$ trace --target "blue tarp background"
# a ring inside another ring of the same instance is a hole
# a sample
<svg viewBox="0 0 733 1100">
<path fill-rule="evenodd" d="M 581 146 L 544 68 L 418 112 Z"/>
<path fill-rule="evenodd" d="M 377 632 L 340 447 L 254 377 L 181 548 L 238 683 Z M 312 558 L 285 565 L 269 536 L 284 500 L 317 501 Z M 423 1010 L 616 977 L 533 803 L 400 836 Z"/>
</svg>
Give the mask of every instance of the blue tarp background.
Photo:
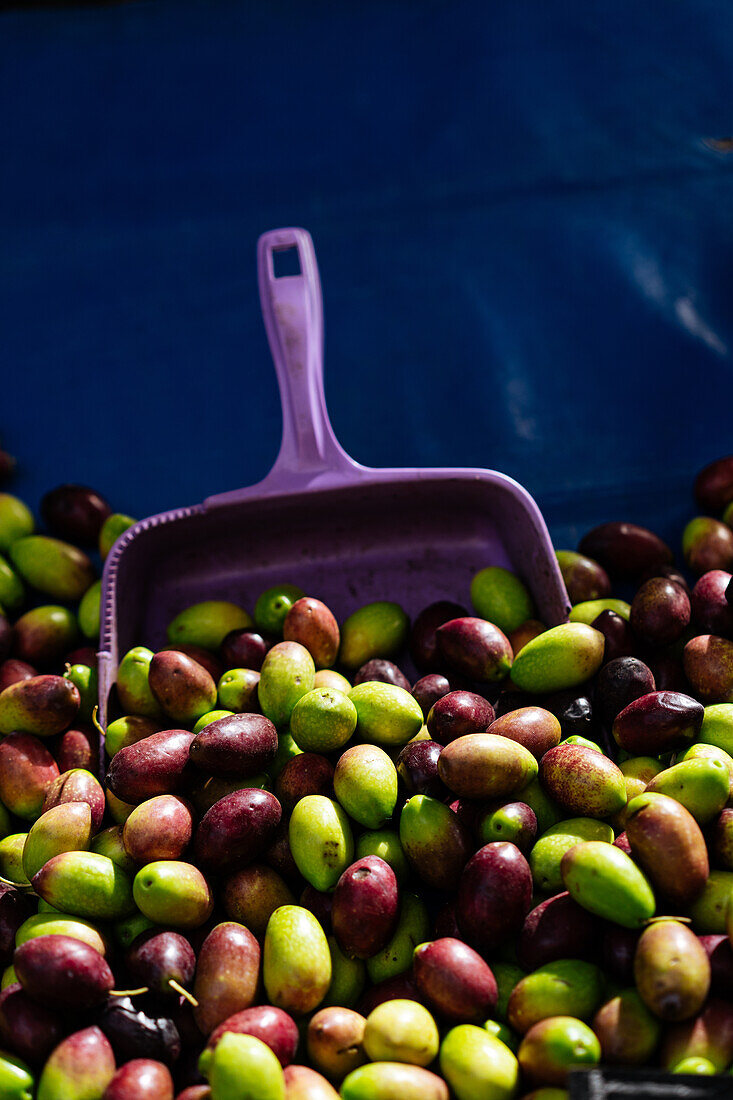
<svg viewBox="0 0 733 1100">
<path fill-rule="evenodd" d="M 692 511 L 690 483 L 698 466 L 731 449 L 731 346 L 733 342 L 733 155 L 705 144 L 733 131 L 733 6 L 726 0 L 560 0 L 340 1 L 151 0 L 108 7 L 0 12 L 0 435 L 23 464 L 15 489 L 35 505 L 44 489 L 65 479 L 92 482 L 120 509 L 141 516 L 261 478 L 276 455 L 280 430 L 279 401 L 257 303 L 255 241 L 264 228 L 301 223 L 313 233 L 325 292 L 327 395 L 335 428 L 345 448 L 368 465 L 482 465 L 506 471 L 526 484 L 544 508 L 557 544 L 569 545 L 583 528 L 608 517 L 646 520 L 672 538 Z"/>
</svg>

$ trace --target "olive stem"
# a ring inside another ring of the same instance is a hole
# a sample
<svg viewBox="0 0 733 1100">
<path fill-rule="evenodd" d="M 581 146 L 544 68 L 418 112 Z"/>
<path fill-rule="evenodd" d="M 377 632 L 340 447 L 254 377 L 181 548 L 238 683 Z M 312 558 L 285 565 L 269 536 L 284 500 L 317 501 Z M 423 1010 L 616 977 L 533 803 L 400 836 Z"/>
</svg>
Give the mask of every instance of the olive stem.
<svg viewBox="0 0 733 1100">
<path fill-rule="evenodd" d="M 167 984 L 182 996 L 195 1008 L 199 1006 L 198 1000 L 175 980 L 173 979 L 169 979 Z"/>
<path fill-rule="evenodd" d="M 140 988 L 125 990 L 115 990 L 109 991 L 109 996 L 118 997 L 130 997 L 138 995 L 142 995 L 149 992 L 149 987 L 140 987 Z"/>
<path fill-rule="evenodd" d="M 99 709 L 99 707 L 95 705 L 93 709 L 92 716 L 92 722 L 94 726 L 100 734 L 104 737 L 106 737 L 106 732 L 105 730 L 98 721 L 97 716 Z"/>
</svg>

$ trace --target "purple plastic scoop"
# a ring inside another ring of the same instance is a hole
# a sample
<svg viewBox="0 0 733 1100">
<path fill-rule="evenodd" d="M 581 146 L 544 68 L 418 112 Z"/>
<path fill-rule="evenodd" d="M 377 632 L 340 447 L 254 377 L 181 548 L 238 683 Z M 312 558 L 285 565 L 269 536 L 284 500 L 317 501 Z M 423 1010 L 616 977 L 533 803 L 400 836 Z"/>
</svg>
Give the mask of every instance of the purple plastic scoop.
<svg viewBox="0 0 733 1100">
<path fill-rule="evenodd" d="M 534 500 L 522 486 L 502 474 L 481 469 L 375 469 L 362 466 L 349 457 L 336 440 L 328 418 L 323 391 L 323 316 L 320 283 L 312 239 L 304 229 L 290 228 L 263 233 L 258 242 L 258 275 L 262 312 L 279 383 L 283 416 L 282 442 L 277 460 L 266 478 L 254 486 L 214 496 L 197 505 L 159 514 L 138 522 L 118 539 L 105 562 L 102 590 L 100 654 L 100 719 L 106 725 L 109 695 L 121 656 L 134 645 L 145 644 L 156 650 L 166 644 L 166 625 L 183 608 L 204 599 L 227 599 L 251 609 L 261 590 L 288 581 L 326 602 L 340 621 L 364 603 L 380 599 L 397 600 L 411 616 L 436 599 L 451 599 L 469 605 L 469 585 L 476 571 L 489 564 L 501 565 L 516 571 L 530 587 L 540 619 L 551 626 L 567 619 L 569 604 L 544 520 Z M 274 277 L 273 252 L 297 248 L 301 274 Z"/>
</svg>

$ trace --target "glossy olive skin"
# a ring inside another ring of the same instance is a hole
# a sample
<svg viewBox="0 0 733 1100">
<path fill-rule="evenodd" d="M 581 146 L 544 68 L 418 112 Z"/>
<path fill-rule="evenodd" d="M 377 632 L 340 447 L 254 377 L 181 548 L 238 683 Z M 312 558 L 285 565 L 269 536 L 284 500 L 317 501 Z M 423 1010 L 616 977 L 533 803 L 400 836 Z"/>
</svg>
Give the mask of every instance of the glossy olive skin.
<svg viewBox="0 0 733 1100">
<path fill-rule="evenodd" d="M 150 1059 L 134 1059 L 118 1069 L 105 1091 L 103 1100 L 173 1100 L 174 1092 L 173 1080 L 167 1067 L 161 1063 Z"/>
<path fill-rule="evenodd" d="M 320 600 L 310 597 L 301 597 L 289 608 L 283 623 L 283 640 L 299 642 L 311 653 L 316 669 L 330 668 L 335 662 L 338 653 L 340 641 L 340 633 L 337 621 L 329 608 Z"/>
<path fill-rule="evenodd" d="M 153 656 L 149 669 L 149 686 L 154 696 L 167 715 L 175 721 L 186 722 L 199 717 L 215 707 L 217 698 L 216 682 L 207 669 L 197 661 L 180 650 L 162 650 Z"/>
<path fill-rule="evenodd" d="M 616 716 L 612 728 L 613 737 L 622 748 L 634 755 L 659 755 L 691 744 L 699 733 L 704 714 L 704 706 L 692 697 L 681 693 L 666 691 L 655 691 L 633 700 Z"/>
<path fill-rule="evenodd" d="M 616 716 L 627 706 L 635 700 L 656 690 L 655 679 L 649 667 L 642 661 L 634 657 L 620 657 L 604 664 L 597 676 L 595 695 L 596 710 L 605 728 L 610 729 Z"/>
<path fill-rule="evenodd" d="M 179 933 L 154 928 L 140 934 L 132 943 L 125 956 L 125 965 L 128 979 L 137 986 L 147 986 L 153 994 L 176 997 L 178 992 L 169 985 L 170 979 L 190 990 L 196 966 L 196 957 L 188 939 Z"/>
<path fill-rule="evenodd" d="M 25 1061 L 32 1065 L 42 1064 L 61 1040 L 65 1032 L 64 1021 L 60 1013 L 54 1011 L 37 999 L 32 998 L 16 981 L 0 992 L 0 1041 L 3 1047 L 10 1050 Z"/>
<path fill-rule="evenodd" d="M 662 577 L 653 577 L 643 583 L 637 591 L 631 606 L 629 621 L 632 629 L 640 640 L 649 645 L 660 647 L 671 644 L 683 635 L 690 621 L 691 613 L 690 600 L 686 591 L 674 582 Z"/>
<path fill-rule="evenodd" d="M 250 1035 L 260 1039 L 271 1048 L 283 1067 L 291 1063 L 295 1055 L 299 1038 L 297 1025 L 291 1016 L 280 1008 L 270 1005 L 259 1005 L 242 1010 L 227 1018 L 214 1029 L 209 1036 L 207 1044 L 208 1048 L 214 1048 L 222 1036 L 227 1032 Z"/>
<path fill-rule="evenodd" d="M 365 682 L 376 681 L 396 685 L 407 691 L 411 690 L 410 682 L 397 665 L 390 661 L 380 658 L 373 658 L 361 666 L 354 675 L 353 680 L 354 686 Z"/>
<path fill-rule="evenodd" d="M 506 678 L 511 668 L 513 655 L 509 641 L 499 628 L 483 619 L 470 616 L 465 616 L 448 621 L 438 628 L 436 632 L 439 652 L 450 667 L 460 674 L 481 683 L 498 683 Z"/>
<path fill-rule="evenodd" d="M 521 744 L 531 752 L 538 761 L 546 752 L 560 743 L 562 735 L 561 724 L 557 717 L 550 711 L 538 706 L 528 706 L 519 708 L 499 717 L 488 727 L 487 732 L 504 736 Z"/>
<path fill-rule="evenodd" d="M 43 521 L 50 533 L 59 538 L 85 546 L 96 546 L 101 528 L 105 520 L 111 513 L 110 505 L 101 495 L 89 487 L 73 484 L 62 484 L 46 493 L 41 499 L 40 510 Z"/>
<path fill-rule="evenodd" d="M 684 910 L 702 891 L 707 881 L 709 872 L 708 852 L 702 830 L 687 809 L 673 798 L 657 795 L 643 794 L 629 802 L 626 813 L 625 828 L 632 856 L 647 874 L 657 892 Z"/>
<path fill-rule="evenodd" d="M 41 814 L 46 790 L 59 774 L 57 765 L 48 749 L 38 738 L 26 733 L 12 733 L 0 740 L 0 798 L 8 810 L 27 820 L 32 820 Z"/>
<path fill-rule="evenodd" d="M 598 561 L 612 577 L 635 579 L 648 570 L 672 563 L 673 558 L 672 551 L 661 539 L 648 529 L 627 522 L 609 522 L 592 529 L 581 540 L 578 547 L 580 552 Z"/>
<path fill-rule="evenodd" d="M 413 967 L 414 981 L 429 1007 L 451 1022 L 480 1022 L 491 1016 L 496 1006 L 498 993 L 497 984 L 493 974 L 487 963 L 468 945 L 453 937 L 444 937 L 418 946 L 414 952 Z"/>
<path fill-rule="evenodd" d="M 558 562 L 571 604 L 607 597 L 611 595 L 611 582 L 605 570 L 599 563 L 584 555 L 574 552 L 560 551 L 558 555 Z"/>
<path fill-rule="evenodd" d="M 263 661 L 270 646 L 263 636 L 254 629 L 235 629 L 227 634 L 223 640 L 220 649 L 221 657 L 226 669 L 242 668 L 260 671 Z"/>
<path fill-rule="evenodd" d="M 334 767 L 325 755 L 317 753 L 303 752 L 289 760 L 278 776 L 275 785 L 275 794 L 286 813 L 290 813 L 300 799 L 310 794 L 332 796 L 333 787 Z"/>
<path fill-rule="evenodd" d="M 342 874 L 335 887 L 331 915 L 333 931 L 340 946 L 346 955 L 352 958 L 368 959 L 382 949 L 389 940 L 394 930 L 399 914 L 399 893 L 394 870 L 378 856 L 368 856 L 353 863 Z"/>
<path fill-rule="evenodd" d="M 422 610 L 413 622 L 409 644 L 410 655 L 417 668 L 424 672 L 442 671 L 445 663 L 439 651 L 436 636 L 437 629 L 450 620 L 467 615 L 466 608 L 450 601 L 437 601 Z"/>
<path fill-rule="evenodd" d="M 9 657 L 0 664 L 0 692 L 15 683 L 35 677 L 38 673 L 36 668 L 24 661 L 15 658 Z"/>
<path fill-rule="evenodd" d="M 432 707 L 436 703 L 452 690 L 451 684 L 447 677 L 440 673 L 429 673 L 419 679 L 412 687 L 412 694 L 420 706 L 424 717 L 426 719 Z"/>
<path fill-rule="evenodd" d="M 457 738 L 471 733 L 485 731 L 494 720 L 494 710 L 490 703 L 480 695 L 464 690 L 454 690 L 445 695 L 434 704 L 427 716 L 426 725 L 432 739 L 442 745 L 446 745 Z"/>
<path fill-rule="evenodd" d="M 194 840 L 195 861 L 216 870 L 251 862 L 259 856 L 273 839 L 282 814 L 280 803 L 271 793 L 259 789 L 245 788 L 224 797 L 207 811 L 198 826 Z"/>
<path fill-rule="evenodd" d="M 409 742 L 399 753 L 396 763 L 397 772 L 408 794 L 421 794 L 440 799 L 448 797 L 448 791 L 438 774 L 438 761 L 443 745 L 431 740 Z"/>
<path fill-rule="evenodd" d="M 48 935 L 29 940 L 15 950 L 13 965 L 18 979 L 26 992 L 39 1001 L 59 1009 L 88 1009 L 104 1003 L 115 982 L 112 971 L 103 957 L 89 945 L 71 937 L 60 935 Z"/>
<path fill-rule="evenodd" d="M 724 570 L 717 569 L 706 572 L 697 581 L 690 596 L 692 624 L 698 634 L 712 634 L 729 638 L 733 636 L 733 605 L 728 600 L 726 594 L 732 579 L 731 573 Z"/>
<path fill-rule="evenodd" d="M 105 796 L 101 784 L 91 772 L 82 768 L 75 768 L 60 775 L 49 784 L 44 795 L 43 812 L 55 806 L 72 802 L 86 802 L 91 810 L 93 831 L 98 831 L 101 825 L 106 806 Z"/>
<path fill-rule="evenodd" d="M 62 735 L 57 747 L 56 756 L 58 765 L 62 773 L 76 769 L 84 769 L 96 775 L 99 768 L 99 735 L 93 727 L 80 726 L 68 730 Z"/>
<path fill-rule="evenodd" d="M 683 534 L 683 550 L 687 565 L 696 575 L 701 575 L 711 570 L 719 569 L 729 571 L 733 570 L 733 531 L 724 523 L 709 517 L 698 517 L 688 524 Z"/>
<path fill-rule="evenodd" d="M 98 1021 L 100 1027 L 110 1041 L 118 1062 L 123 1063 L 136 1058 L 151 1058 L 171 1066 L 179 1059 L 182 1043 L 178 1028 L 170 1017 L 150 1014 L 141 1008 L 137 1007 L 129 997 L 110 997 Z"/>
<path fill-rule="evenodd" d="M 176 793 L 182 789 L 193 773 L 189 752 L 194 735 L 186 730 L 174 729 L 161 731 L 119 750 L 112 759 L 106 779 L 106 784 L 118 798 L 127 803 L 139 803 L 160 794 Z"/>
<path fill-rule="evenodd" d="M 176 795 L 160 795 L 136 807 L 123 825 L 123 841 L 126 852 L 134 861 L 143 864 L 163 859 L 181 859 L 190 842 L 193 828 L 193 816 L 190 804 Z"/>
<path fill-rule="evenodd" d="M 255 937 L 245 926 L 235 922 L 223 922 L 214 927 L 202 944 L 197 956 L 194 995 L 199 1003 L 194 1009 L 194 1017 L 201 1033 L 208 1036 L 214 1028 L 236 1012 L 251 1007 L 257 995 L 260 966 L 260 947 Z"/>
<path fill-rule="evenodd" d="M 562 892 L 540 903 L 527 914 L 517 941 L 517 959 L 520 966 L 529 972 L 556 960 L 566 958 L 576 958 L 594 962 L 599 952 L 601 924 L 599 920 L 576 903 L 567 892 Z"/>
<path fill-rule="evenodd" d="M 675 1022 L 690 1018 L 700 1010 L 708 994 L 710 983 L 710 964 L 705 950 L 688 926 L 674 920 L 662 920 L 648 926 L 639 938 L 634 959 L 635 984 L 644 1002 L 660 1019 Z"/>
<path fill-rule="evenodd" d="M 81 700 L 77 687 L 64 677 L 49 674 L 45 674 L 15 682 L 3 693 L 6 715 L 3 719 L 2 733 L 23 732 L 45 737 L 61 733 L 69 727 L 77 715 Z"/>
<path fill-rule="evenodd" d="M 696 695 L 705 703 L 728 702 L 733 700 L 733 641 L 714 635 L 700 635 L 688 641 L 683 653 L 683 665 L 685 674 Z"/>
<path fill-rule="evenodd" d="M 635 656 L 638 644 L 627 620 L 610 609 L 605 609 L 593 621 L 591 625 L 603 634 L 605 639 L 604 656 L 604 664 L 621 657 Z"/>
<path fill-rule="evenodd" d="M 532 891 L 532 874 L 526 859 L 514 844 L 503 842 L 495 842 L 484 846 L 468 861 L 460 880 L 457 901 L 457 920 L 466 940 L 480 952 L 491 949 L 508 936 L 521 928 L 531 903 Z"/>
<path fill-rule="evenodd" d="M 216 683 L 225 671 L 221 661 L 215 654 L 201 646 L 190 643 L 180 643 L 176 645 L 167 645 L 158 652 L 162 653 L 175 652 L 181 653 L 190 658 L 205 669 Z"/>
<path fill-rule="evenodd" d="M 278 744 L 277 732 L 274 725 L 264 716 L 256 714 L 234 714 L 215 721 L 204 727 L 194 738 L 190 747 L 190 758 L 195 765 L 208 774 L 226 778 L 245 778 L 256 775 L 264 770 L 274 758 Z"/>
</svg>

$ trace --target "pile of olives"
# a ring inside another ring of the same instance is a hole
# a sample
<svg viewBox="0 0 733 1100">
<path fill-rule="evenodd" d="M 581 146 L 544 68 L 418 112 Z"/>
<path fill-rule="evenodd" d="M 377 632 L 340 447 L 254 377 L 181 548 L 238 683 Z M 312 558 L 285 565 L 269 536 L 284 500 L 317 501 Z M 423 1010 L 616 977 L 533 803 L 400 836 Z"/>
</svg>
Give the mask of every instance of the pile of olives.
<svg viewBox="0 0 733 1100">
<path fill-rule="evenodd" d="M 41 503 L 42 532 L 20 499 L 0 492 L 0 1004 L 0 1097 L 11 1100 L 566 1100 L 569 1074 L 597 1065 L 654 1066 L 676 1074 L 723 1074 L 733 1061 L 733 456 L 706 467 L 694 483 L 700 514 L 684 528 L 681 565 L 657 535 L 631 523 L 607 522 L 556 556 L 573 606 L 568 623 L 550 627 L 538 620 L 525 579 L 488 563 L 464 591 L 424 608 L 411 623 L 392 592 L 338 621 L 330 607 L 290 576 L 243 607 L 223 597 L 183 607 L 169 625 L 164 649 L 136 645 L 121 660 L 100 762 L 95 645 L 99 630 L 99 561 L 131 522 L 88 487 L 60 485 Z"/>
</svg>

